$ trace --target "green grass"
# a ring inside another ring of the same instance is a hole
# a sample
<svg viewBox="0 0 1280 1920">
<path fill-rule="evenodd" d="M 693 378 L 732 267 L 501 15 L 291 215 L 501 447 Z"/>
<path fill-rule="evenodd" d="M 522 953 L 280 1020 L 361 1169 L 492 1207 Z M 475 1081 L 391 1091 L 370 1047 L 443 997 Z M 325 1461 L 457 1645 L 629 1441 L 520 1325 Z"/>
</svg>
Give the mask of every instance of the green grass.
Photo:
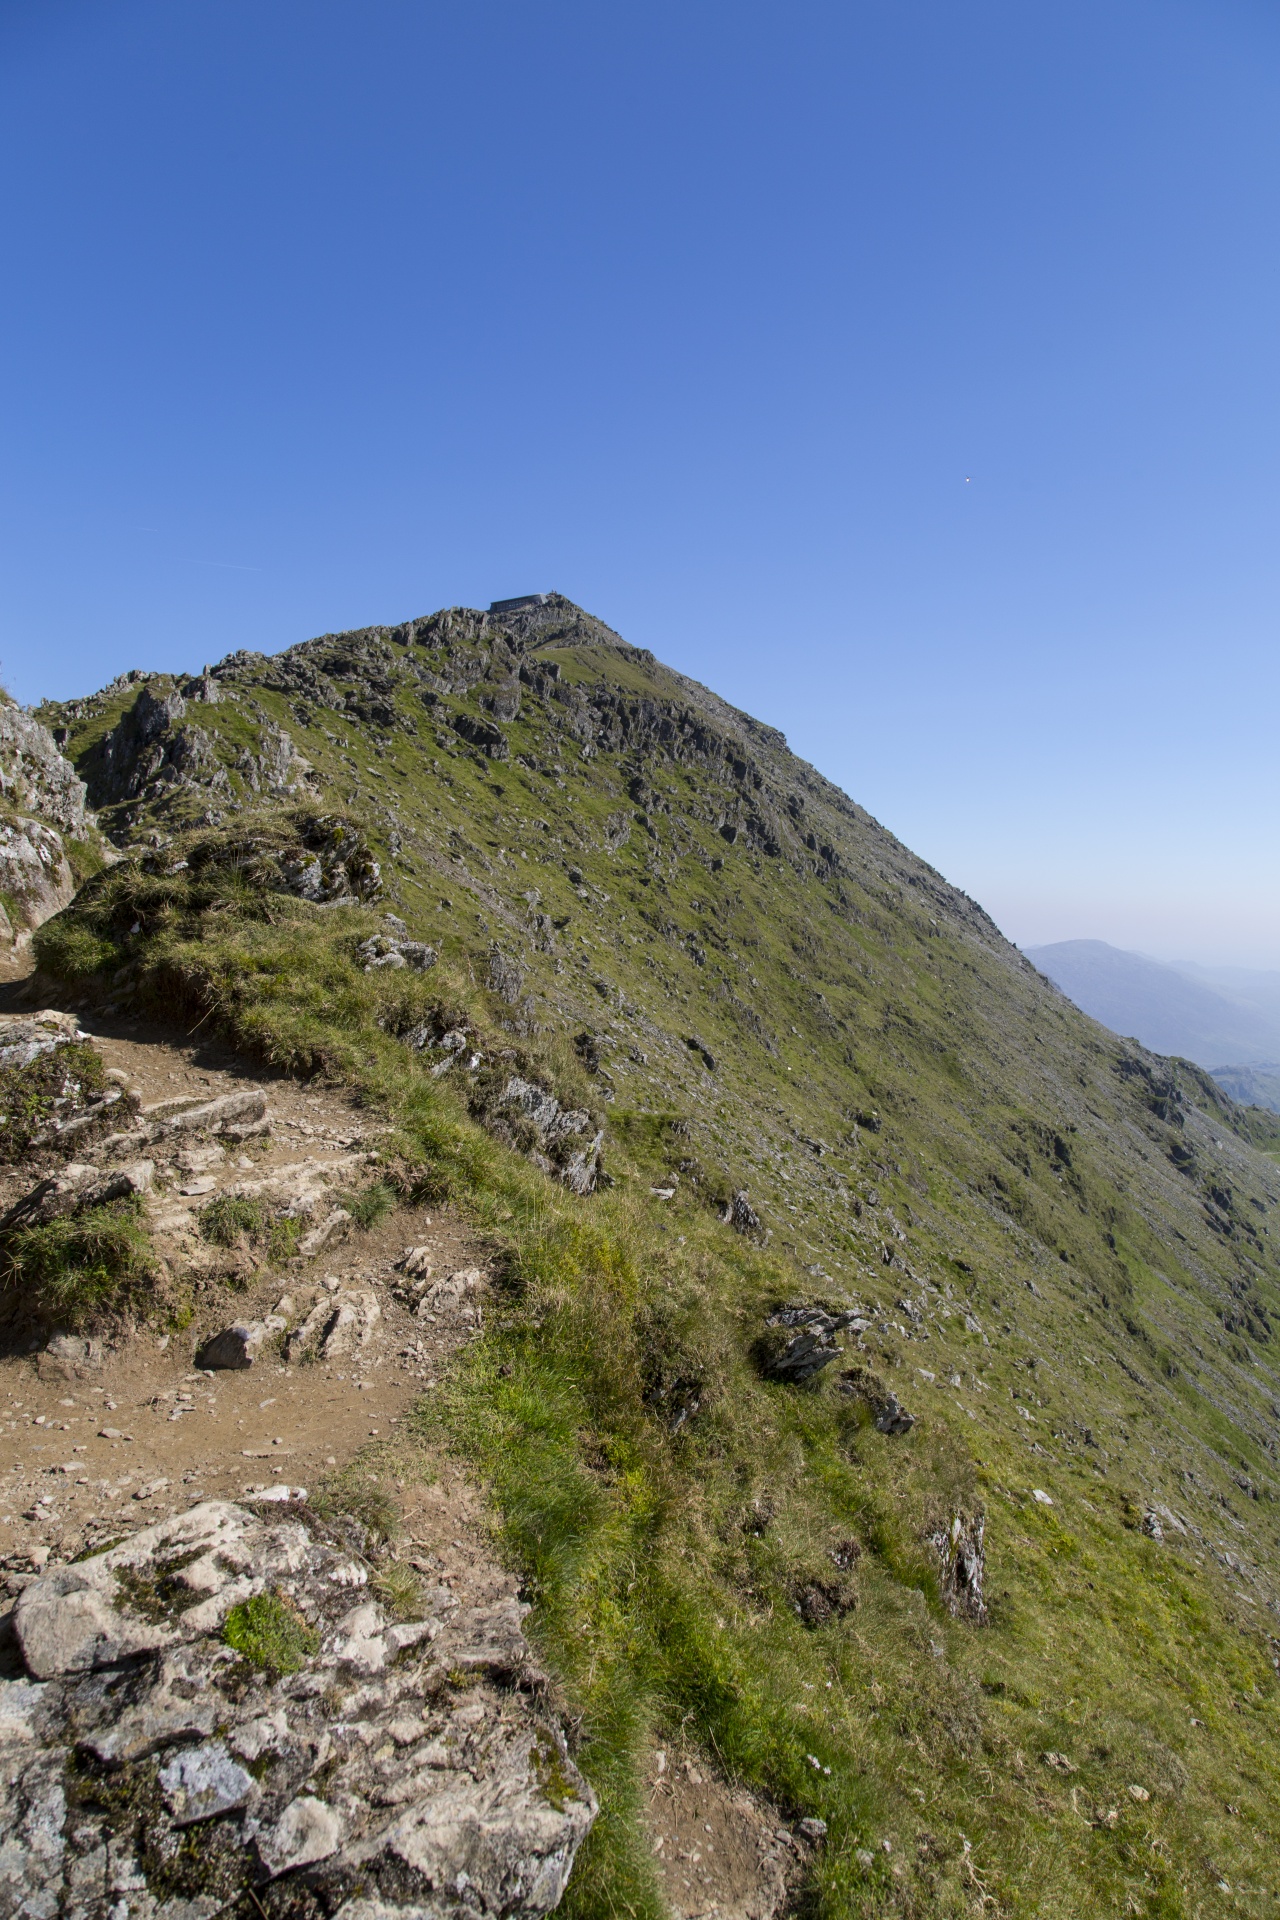
<svg viewBox="0 0 1280 1920">
<path fill-rule="evenodd" d="M 77 1332 L 145 1305 L 155 1277 L 155 1259 L 139 1201 L 135 1198 L 86 1209 L 77 1215 L 10 1233 L 0 1243 L 0 1286 L 11 1314 L 24 1323 L 36 1322 Z"/>
<path fill-rule="evenodd" d="M 355 1225 L 362 1230 L 369 1230 L 380 1224 L 394 1209 L 399 1199 L 396 1190 L 388 1181 L 376 1181 L 360 1191 L 339 1193 L 335 1196 L 337 1203 L 349 1213 Z"/>
<path fill-rule="evenodd" d="M 1197 1069 L 1141 1055 L 1051 996 L 973 907 L 763 736 L 732 740 L 763 785 L 711 744 L 579 753 L 561 706 L 527 699 L 501 767 L 403 735 L 384 743 L 334 711 L 294 734 L 336 798 L 363 788 L 337 752 L 376 759 L 401 810 L 404 862 L 368 828 L 412 931 L 442 952 L 431 974 L 361 973 L 353 956 L 381 916 L 268 896 L 195 854 L 220 836 L 205 829 L 166 850 L 167 874 L 146 856 L 95 880 L 37 939 L 43 964 L 92 996 L 128 965 L 134 1006 L 223 1036 L 274 1066 L 347 1084 L 397 1128 L 388 1180 L 417 1200 L 450 1204 L 489 1243 L 498 1295 L 418 1431 L 449 1443 L 489 1489 L 496 1537 L 534 1604 L 529 1627 L 560 1685 L 603 1809 L 566 1896 L 575 1917 L 658 1911 L 640 1810 L 642 1758 L 652 1741 L 698 1741 L 729 1773 L 830 1824 L 804 1901 L 813 1916 L 1272 1912 L 1280 1758 L 1273 1596 L 1280 1570 L 1275 1434 L 1277 1273 L 1271 1119 L 1231 1108 Z M 845 1293 L 874 1310 L 864 1363 L 919 1417 L 909 1436 L 880 1436 L 830 1370 L 804 1389 L 762 1380 L 750 1355 L 772 1305 Z M 498 1082 L 516 1070 L 605 1120 L 608 1189 L 580 1203 L 490 1133 Z M 946 1614 L 928 1536 L 957 1512 L 987 1514 L 989 1626 Z M 465 1024 L 487 1066 L 435 1080 L 398 1037 Z M 534 1015 L 494 1002 L 481 984 L 490 940 L 525 948 Z M 852 1541 L 854 1606 L 810 1626 L 796 1607 Z M 389 1533 L 395 1505 L 376 1465 L 327 1495 Z M 719 1223 L 717 1204 L 745 1186 L 773 1238 L 754 1245 Z M 724 837 L 719 821 L 768 806 L 780 855 Z M 1196 1531 L 1158 1545 L 1139 1530 L 1153 1499 L 1181 1512 Z M 639 662 L 623 662 L 679 714 L 693 697 Z M 536 888 L 555 940 L 535 945 L 525 895 Z M 630 812 L 631 839 L 609 852 L 609 821 Z M 573 653 L 575 684 L 595 685 L 593 656 Z M 1043 1753 L 1067 1753 L 1077 1772 L 1057 1774 Z M 447 878 L 421 849 L 450 851 Z M 677 1175 L 672 1202 L 648 1193 Z"/>
<path fill-rule="evenodd" d="M 203 1208 L 199 1215 L 199 1230 L 202 1238 L 211 1244 L 228 1249 L 236 1246 L 244 1239 L 254 1240 L 263 1236 L 269 1230 L 270 1220 L 268 1210 L 262 1201 L 254 1198 L 238 1197 L 226 1193 L 218 1195 Z"/>
<path fill-rule="evenodd" d="M 276 1677 L 298 1672 L 319 1649 L 319 1634 L 310 1627 L 287 1596 L 273 1590 L 255 1595 L 231 1608 L 223 1625 L 222 1636 L 225 1643 L 253 1665 Z"/>
</svg>

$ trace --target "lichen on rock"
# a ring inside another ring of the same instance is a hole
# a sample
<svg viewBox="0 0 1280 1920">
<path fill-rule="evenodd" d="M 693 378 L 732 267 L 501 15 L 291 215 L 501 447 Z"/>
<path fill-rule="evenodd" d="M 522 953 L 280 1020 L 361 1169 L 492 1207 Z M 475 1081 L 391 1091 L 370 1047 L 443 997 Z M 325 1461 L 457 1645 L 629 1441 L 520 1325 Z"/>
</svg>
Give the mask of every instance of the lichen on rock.
<svg viewBox="0 0 1280 1920">
<path fill-rule="evenodd" d="M 446 1589 L 422 1590 L 420 1618 L 395 1621 L 368 1593 L 368 1568 L 298 1499 L 260 1509 L 212 1500 L 27 1585 L 7 1621 L 25 1673 L 0 1683 L 0 1910 L 101 1920 L 127 1912 L 130 1920 L 206 1920 L 250 1891 L 289 1881 L 306 1912 L 535 1920 L 557 1904 L 597 1805 L 544 1706 L 514 1600 L 467 1608 Z M 288 1659 L 257 1658 L 258 1638 L 235 1624 L 275 1606 L 296 1626 Z"/>
</svg>

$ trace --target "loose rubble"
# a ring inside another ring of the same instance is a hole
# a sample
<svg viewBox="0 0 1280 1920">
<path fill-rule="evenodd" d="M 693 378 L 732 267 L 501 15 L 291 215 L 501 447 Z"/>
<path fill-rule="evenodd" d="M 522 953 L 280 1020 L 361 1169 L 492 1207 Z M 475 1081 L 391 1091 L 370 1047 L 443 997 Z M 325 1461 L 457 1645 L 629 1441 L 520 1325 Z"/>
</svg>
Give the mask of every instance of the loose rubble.
<svg viewBox="0 0 1280 1920">
<path fill-rule="evenodd" d="M 423 1587 L 411 1618 L 396 1620 L 371 1592 L 369 1564 L 282 1488 L 267 1490 L 258 1508 L 209 1500 L 79 1564 L 53 1570 L 25 1586 L 6 1623 L 22 1669 L 0 1685 L 0 1906 L 5 1912 L 109 1920 L 210 1920 L 245 1891 L 287 1881 L 295 1901 L 346 1920 L 451 1914 L 533 1920 L 557 1904 L 597 1806 L 541 1700 L 542 1678 L 531 1662 L 515 1598 L 466 1607 L 446 1587 Z"/>
</svg>

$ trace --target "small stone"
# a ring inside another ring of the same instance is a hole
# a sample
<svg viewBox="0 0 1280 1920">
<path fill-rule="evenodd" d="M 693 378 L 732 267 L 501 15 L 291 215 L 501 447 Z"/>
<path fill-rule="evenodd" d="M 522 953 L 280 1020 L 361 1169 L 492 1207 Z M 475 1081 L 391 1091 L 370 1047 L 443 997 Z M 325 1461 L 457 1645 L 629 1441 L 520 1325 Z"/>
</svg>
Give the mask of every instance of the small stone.
<svg viewBox="0 0 1280 1920">
<path fill-rule="evenodd" d="M 1149 1790 L 1139 1784 L 1130 1784 L 1127 1789 L 1130 1796 L 1137 1803 L 1147 1803 L 1150 1799 Z"/>
<path fill-rule="evenodd" d="M 176 1823 L 180 1827 L 227 1812 L 243 1805 L 255 1788 L 253 1777 L 233 1759 L 221 1741 L 210 1741 L 199 1746 L 181 1751 L 159 1771 L 159 1782 Z"/>
<path fill-rule="evenodd" d="M 341 1816 L 324 1802 L 312 1796 L 303 1795 L 289 1804 L 270 1833 L 259 1837 L 257 1844 L 259 1855 L 271 1876 L 324 1859 L 336 1851 L 341 1844 L 343 1832 Z"/>
<path fill-rule="evenodd" d="M 826 1837 L 828 1830 L 827 1823 L 823 1820 L 814 1816 L 800 1820 L 799 1825 L 799 1832 L 807 1839 L 815 1844 Z"/>
<path fill-rule="evenodd" d="M 1055 1504 L 1053 1498 L 1043 1489 L 1035 1488 L 1032 1497 L 1036 1503 L 1046 1506 L 1051 1507 Z"/>
</svg>

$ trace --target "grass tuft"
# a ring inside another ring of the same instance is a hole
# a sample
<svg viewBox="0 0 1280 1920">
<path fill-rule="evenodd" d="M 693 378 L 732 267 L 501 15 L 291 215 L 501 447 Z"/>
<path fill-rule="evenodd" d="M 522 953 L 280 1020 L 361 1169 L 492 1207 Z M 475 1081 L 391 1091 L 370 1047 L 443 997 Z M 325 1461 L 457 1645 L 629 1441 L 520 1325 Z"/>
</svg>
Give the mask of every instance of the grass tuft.
<svg viewBox="0 0 1280 1920">
<path fill-rule="evenodd" d="M 135 1196 L 44 1225 L 20 1230 L 8 1236 L 0 1248 L 0 1288 L 24 1319 L 42 1321 L 76 1331 L 139 1306 L 155 1279 L 156 1264 L 139 1199 Z"/>
<path fill-rule="evenodd" d="M 400 1197 L 390 1182 L 378 1181 L 358 1192 L 339 1193 L 335 1196 L 337 1204 L 349 1213 L 355 1225 L 361 1229 L 368 1230 L 376 1226 L 393 1211 Z"/>
<path fill-rule="evenodd" d="M 224 1624 L 222 1635 L 224 1642 L 253 1665 L 278 1677 L 298 1671 L 319 1649 L 319 1634 L 310 1627 L 287 1597 L 274 1590 L 255 1595 L 231 1609 Z"/>
</svg>

